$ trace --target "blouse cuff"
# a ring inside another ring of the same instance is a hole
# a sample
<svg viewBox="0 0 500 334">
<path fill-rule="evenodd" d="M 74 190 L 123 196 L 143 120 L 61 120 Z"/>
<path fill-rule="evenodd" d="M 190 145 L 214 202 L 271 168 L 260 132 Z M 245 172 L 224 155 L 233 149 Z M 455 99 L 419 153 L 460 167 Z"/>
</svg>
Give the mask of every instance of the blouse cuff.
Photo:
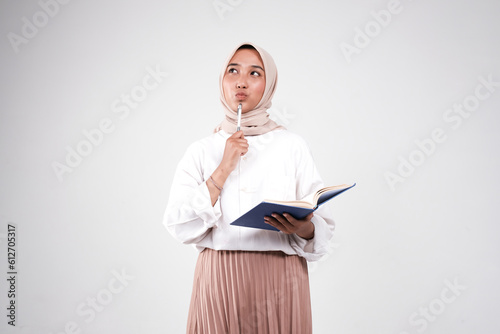
<svg viewBox="0 0 500 334">
<path fill-rule="evenodd" d="M 313 217 L 312 221 L 315 227 L 314 236 L 312 239 L 307 240 L 295 234 L 292 234 L 290 240 L 291 247 L 296 251 L 298 255 L 304 257 L 308 261 L 318 261 L 322 257 L 328 253 L 329 241 L 332 236 L 332 232 L 327 223 L 322 219 L 316 219 Z"/>
<path fill-rule="evenodd" d="M 219 197 L 213 207 L 211 200 L 210 193 L 205 181 L 204 183 L 200 184 L 191 201 L 191 206 L 195 212 L 197 216 L 202 219 L 206 228 L 211 228 L 217 225 L 217 223 L 221 216 L 220 199 Z"/>
</svg>

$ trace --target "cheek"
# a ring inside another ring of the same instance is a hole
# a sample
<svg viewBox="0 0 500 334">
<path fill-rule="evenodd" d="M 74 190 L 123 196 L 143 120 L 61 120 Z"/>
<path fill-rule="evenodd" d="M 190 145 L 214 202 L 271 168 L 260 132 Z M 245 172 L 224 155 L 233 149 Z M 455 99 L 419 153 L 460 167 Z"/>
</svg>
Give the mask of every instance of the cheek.
<svg viewBox="0 0 500 334">
<path fill-rule="evenodd" d="M 259 83 L 256 87 L 256 91 L 257 91 L 259 96 L 262 97 L 265 90 L 265 81 L 263 81 Z"/>
<path fill-rule="evenodd" d="M 228 94 L 230 91 L 230 84 L 228 80 L 224 79 L 222 83 L 223 93 L 225 98 L 227 98 Z"/>
</svg>

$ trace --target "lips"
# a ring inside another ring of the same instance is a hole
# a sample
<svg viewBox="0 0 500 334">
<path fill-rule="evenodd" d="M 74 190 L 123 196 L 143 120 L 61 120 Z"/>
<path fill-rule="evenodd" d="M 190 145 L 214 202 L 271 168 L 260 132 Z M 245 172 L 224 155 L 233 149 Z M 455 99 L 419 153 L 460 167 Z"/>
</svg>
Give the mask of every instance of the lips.
<svg viewBox="0 0 500 334">
<path fill-rule="evenodd" d="M 235 94 L 235 96 L 238 100 L 242 101 L 240 100 L 244 100 L 246 99 L 248 95 L 244 93 L 240 93 L 242 92 Z"/>
</svg>

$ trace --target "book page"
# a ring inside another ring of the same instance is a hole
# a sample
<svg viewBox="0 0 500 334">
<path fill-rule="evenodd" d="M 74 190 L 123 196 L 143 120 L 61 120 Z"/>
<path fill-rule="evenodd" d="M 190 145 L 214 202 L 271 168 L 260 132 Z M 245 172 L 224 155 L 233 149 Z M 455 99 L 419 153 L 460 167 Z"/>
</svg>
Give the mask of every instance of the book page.
<svg viewBox="0 0 500 334">
<path fill-rule="evenodd" d="M 313 205 L 311 203 L 304 201 L 289 201 L 269 200 L 264 200 L 264 202 L 278 204 L 289 206 L 293 206 L 297 207 L 313 209 Z"/>
<path fill-rule="evenodd" d="M 317 192 L 315 196 L 314 201 L 315 206 L 318 206 L 324 203 L 343 192 L 355 186 L 355 184 L 351 185 L 349 185 L 343 184 L 345 185 L 340 185 L 336 186 L 326 187 Z"/>
</svg>

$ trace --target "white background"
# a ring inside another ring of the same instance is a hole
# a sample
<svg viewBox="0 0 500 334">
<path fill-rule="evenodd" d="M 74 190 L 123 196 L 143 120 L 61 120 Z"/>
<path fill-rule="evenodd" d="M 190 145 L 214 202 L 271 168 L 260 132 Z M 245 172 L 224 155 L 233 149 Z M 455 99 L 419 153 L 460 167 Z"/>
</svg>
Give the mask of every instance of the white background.
<svg viewBox="0 0 500 334">
<path fill-rule="evenodd" d="M 498 153 L 500 90 L 498 84 L 460 124 L 442 118 L 454 104 L 471 103 L 481 77 L 500 82 L 499 1 L 456 1 L 402 0 L 382 27 L 370 12 L 388 11 L 389 1 L 310 1 L 219 0 L 228 7 L 217 10 L 212 0 L 184 1 L 72 1 L 52 8 L 53 16 L 41 14 L 42 6 L 36 1 L 1 0 L 0 181 L 1 331 L 9 333 L 184 333 L 197 251 L 173 239 L 161 223 L 175 167 L 189 143 L 209 135 L 224 116 L 219 104 L 218 75 L 224 59 L 237 43 L 251 40 L 274 56 L 280 78 L 271 113 L 283 125 L 302 136 L 309 144 L 326 185 L 357 182 L 357 186 L 329 204 L 337 223 L 332 255 L 310 266 L 310 278 L 315 333 L 498 333 L 500 253 Z M 16 328 L 7 325 L 7 224 L 16 224 L 17 244 Z M 86 140 L 83 131 L 94 129 L 107 118 L 115 130 L 102 136 L 73 170 L 57 177 L 53 163 L 65 164 L 68 148 L 75 149 Z M 113 111 L 112 104 L 124 94 L 138 93 L 149 68 L 168 73 L 126 117 Z M 355 45 L 356 35 L 368 26 L 372 37 L 354 53 L 347 57 L 340 45 Z M 397 175 L 402 159 L 418 163 L 392 187 L 386 179 L 388 171 Z M 447 140 L 428 146 L 429 154 L 420 153 L 416 141 L 427 141 L 438 127 Z M 89 300 L 96 298 L 99 310 L 91 320 Z M 30 33 L 23 25 L 37 21 L 39 31 Z M 127 278 L 121 286 L 112 271 L 124 272 Z M 12 43 L 13 34 L 26 39 L 20 44 Z"/>
</svg>

